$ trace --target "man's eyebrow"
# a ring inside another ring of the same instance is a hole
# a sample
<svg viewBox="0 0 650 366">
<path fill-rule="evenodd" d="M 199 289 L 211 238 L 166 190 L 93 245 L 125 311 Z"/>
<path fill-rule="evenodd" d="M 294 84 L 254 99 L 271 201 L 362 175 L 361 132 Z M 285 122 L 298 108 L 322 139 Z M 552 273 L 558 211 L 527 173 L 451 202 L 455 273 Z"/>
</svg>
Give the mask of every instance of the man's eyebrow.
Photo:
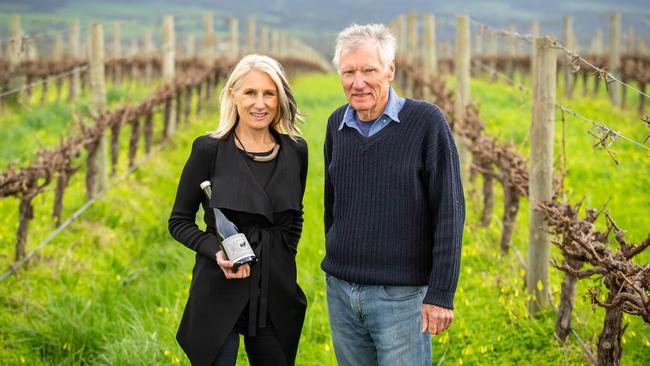
<svg viewBox="0 0 650 366">
<path fill-rule="evenodd" d="M 363 64 L 361 65 L 347 65 L 341 66 L 341 69 L 344 70 L 357 70 L 357 69 L 361 70 L 371 68 L 375 68 L 377 67 L 369 64 Z"/>
</svg>

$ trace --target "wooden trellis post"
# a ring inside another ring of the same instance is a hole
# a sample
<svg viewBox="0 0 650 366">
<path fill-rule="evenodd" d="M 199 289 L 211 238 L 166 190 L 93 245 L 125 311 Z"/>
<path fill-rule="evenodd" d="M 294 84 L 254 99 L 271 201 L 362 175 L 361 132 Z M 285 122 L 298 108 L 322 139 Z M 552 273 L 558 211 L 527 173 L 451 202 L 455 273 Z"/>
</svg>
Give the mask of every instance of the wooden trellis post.
<svg viewBox="0 0 650 366">
<path fill-rule="evenodd" d="M 247 52 L 249 53 L 253 53 L 255 52 L 256 42 L 256 24 L 254 19 L 252 18 L 248 18 L 247 29 Z"/>
<path fill-rule="evenodd" d="M 636 39 L 636 43 L 637 53 L 638 51 L 640 55 L 648 55 L 648 46 L 645 39 L 641 37 L 639 37 Z"/>
<path fill-rule="evenodd" d="M 552 46 L 552 41 L 546 38 L 539 38 L 534 41 L 537 52 L 536 71 L 533 75 L 535 88 L 533 94 L 530 155 L 529 210 L 529 229 L 528 260 L 526 281 L 529 296 L 528 311 L 533 314 L 539 311 L 549 303 L 548 292 L 548 283 L 550 244 L 550 235 L 545 222 L 543 213 L 536 208 L 536 204 L 551 200 L 553 191 L 552 183 L 553 169 L 553 138 L 556 96 L 556 70 L 557 55 L 556 51 Z"/>
<path fill-rule="evenodd" d="M 63 59 L 63 39 L 61 33 L 55 34 L 54 45 L 52 51 L 51 60 L 54 62 L 61 62 Z M 49 85 L 49 78 L 47 76 L 43 78 L 41 98 L 39 103 L 44 104 L 47 98 L 48 89 Z M 58 103 L 60 100 L 62 78 L 58 78 L 55 82 L 57 86 L 57 95 L 56 99 Z"/>
<path fill-rule="evenodd" d="M 626 53 L 630 54 L 634 53 L 635 49 L 634 34 L 634 29 L 632 25 L 628 25 L 626 32 L 625 38 L 626 44 Z"/>
<path fill-rule="evenodd" d="M 498 46 L 498 40 L 495 34 L 489 34 L 487 45 L 487 52 L 490 57 L 489 67 L 493 70 L 496 70 L 497 68 Z M 496 74 L 493 73 L 490 79 L 491 82 L 495 82 L 497 78 Z"/>
<path fill-rule="evenodd" d="M 530 73 L 532 77 L 536 71 L 537 53 L 537 49 L 534 44 L 531 47 L 531 53 L 530 66 L 531 64 Z M 535 20 L 531 24 L 531 34 L 534 36 L 539 36 L 540 30 L 539 25 L 539 21 Z M 531 77 L 531 90 L 535 90 L 535 83 L 536 78 Z"/>
<path fill-rule="evenodd" d="M 35 39 L 29 37 L 24 40 L 24 52 L 26 52 L 26 61 L 33 63 L 37 61 L 39 57 L 38 50 Z M 27 103 L 30 104 L 31 102 L 33 89 L 31 85 L 33 80 L 33 75 L 28 74 L 25 80 L 25 87 L 24 91 Z"/>
<path fill-rule="evenodd" d="M 175 43 L 174 20 L 174 16 L 167 16 L 164 18 L 163 31 L 163 77 L 164 81 L 167 85 L 172 86 L 175 78 Z M 169 99 L 165 105 L 166 117 L 165 121 L 164 136 L 165 139 L 169 138 L 176 130 L 176 121 L 175 108 L 171 105 L 173 100 Z"/>
<path fill-rule="evenodd" d="M 404 34 L 402 31 L 402 20 L 405 16 L 402 14 L 393 20 L 390 25 L 396 39 L 396 52 L 395 56 L 396 66 L 396 76 L 395 74 L 396 85 L 400 87 L 402 90 L 405 84 L 404 81 L 404 71 L 402 65 L 400 64 L 404 50 L 402 47 L 402 41 Z"/>
<path fill-rule="evenodd" d="M 428 83 L 433 75 L 437 75 L 438 71 L 436 44 L 436 40 L 435 19 L 434 15 L 429 14 L 424 16 L 424 61 L 425 79 Z M 423 96 L 426 101 L 430 101 L 431 96 L 431 92 L 429 88 L 425 86 Z"/>
<path fill-rule="evenodd" d="M 202 53 L 202 57 L 211 65 L 214 59 L 214 41 L 213 18 L 213 13 L 209 11 L 203 12 L 203 32 Z"/>
<path fill-rule="evenodd" d="M 634 33 L 633 26 L 629 25 L 626 32 L 625 37 L 625 53 L 629 55 L 634 54 Z M 627 88 L 621 88 L 621 108 L 626 108 Z M 624 79 L 622 81 L 627 83 L 629 81 Z M 640 100 L 644 100 L 643 95 Z M 623 77 L 623 75 L 620 76 Z M 641 85 L 638 86 L 641 87 Z"/>
<path fill-rule="evenodd" d="M 187 58 L 191 58 L 195 57 L 195 38 L 194 34 L 189 33 L 186 37 L 185 44 L 185 57 Z"/>
<path fill-rule="evenodd" d="M 636 44 L 638 54 L 644 56 L 648 55 L 648 48 L 644 39 L 640 37 L 638 37 Z M 639 95 L 638 111 L 639 115 L 645 115 L 645 109 L 646 97 L 640 93 Z M 643 83 L 639 83 L 639 88 L 641 92 L 646 93 L 646 82 L 641 82 Z"/>
<path fill-rule="evenodd" d="M 12 73 L 17 68 L 18 68 L 21 62 L 25 57 L 23 50 L 23 44 L 21 24 L 21 20 L 20 16 L 16 14 L 12 14 L 10 20 L 10 24 L 11 40 L 9 46 L 9 72 Z M 12 78 L 9 83 L 9 89 L 12 90 L 20 88 L 24 85 L 25 81 L 23 76 Z M 17 104 L 21 94 L 21 92 L 18 92 L 7 95 L 7 100 L 8 104 L 13 105 Z"/>
<path fill-rule="evenodd" d="M 270 52 L 269 47 L 269 38 L 270 34 L 268 26 L 262 26 L 261 28 L 260 41 L 260 50 L 258 50 L 262 53 L 268 53 Z"/>
<path fill-rule="evenodd" d="M 232 59 L 237 60 L 239 57 L 240 52 L 239 47 L 239 20 L 235 17 L 231 18 L 229 23 L 230 27 L 230 37 L 229 54 Z"/>
<path fill-rule="evenodd" d="M 117 60 L 121 58 L 122 54 L 121 43 L 121 24 L 117 21 L 112 23 L 111 52 L 111 57 L 113 60 Z M 114 67 L 113 72 L 113 82 L 115 86 L 119 86 L 122 80 L 122 74 L 121 63 L 117 62 Z"/>
<path fill-rule="evenodd" d="M 273 31 L 272 29 L 272 43 L 271 54 L 275 57 L 279 57 L 280 55 L 280 35 L 279 31 L 274 29 Z"/>
<path fill-rule="evenodd" d="M 469 17 L 464 15 L 456 18 L 455 66 L 456 86 L 456 94 L 454 109 L 454 137 L 457 143 L 461 167 L 461 176 L 464 183 L 468 184 L 469 171 L 471 160 L 471 155 L 466 145 L 467 143 L 460 132 L 463 128 L 466 115 L 466 107 L 468 106 L 470 97 L 470 88 L 469 84 L 470 78 L 470 32 Z"/>
<path fill-rule="evenodd" d="M 413 65 L 417 61 L 418 45 L 418 16 L 416 12 L 409 12 L 407 15 L 407 38 L 406 42 L 407 46 L 405 51 L 405 56 L 408 62 Z"/>
<path fill-rule="evenodd" d="M 620 51 L 620 42 L 621 24 L 620 13 L 615 12 L 611 14 L 609 54 L 608 56 L 609 62 L 608 71 L 616 77 L 620 77 L 620 70 L 621 66 L 620 59 L 621 52 Z M 610 99 L 613 105 L 620 106 L 621 100 L 620 93 L 621 95 L 621 87 L 615 82 L 611 82 L 608 86 L 608 88 Z"/>
<path fill-rule="evenodd" d="M 476 60 L 476 61 L 480 61 L 478 59 L 483 53 L 483 39 L 481 31 L 477 31 L 474 37 L 475 40 L 474 45 L 474 51 L 473 53 Z M 480 77 L 481 72 L 481 68 L 479 64 L 475 63 L 473 66 L 473 72 L 475 77 Z"/>
<path fill-rule="evenodd" d="M 69 42 L 69 56 L 71 61 L 76 65 L 77 65 L 81 58 L 80 51 L 80 42 L 79 19 L 73 19 L 70 25 Z M 78 99 L 81 93 L 81 72 L 79 68 L 75 66 L 75 67 L 70 78 L 69 89 L 69 100 Z"/>
<path fill-rule="evenodd" d="M 574 75 L 572 71 L 572 65 L 570 64 L 571 58 L 567 55 L 563 55 L 564 65 L 563 71 L 564 77 L 564 94 L 567 99 L 572 99 L 574 87 Z M 568 16 L 565 16 L 563 22 L 564 26 L 563 31 L 564 38 L 563 41 L 565 45 L 569 50 L 573 51 L 577 51 L 575 41 L 572 24 L 572 17 Z"/>
<path fill-rule="evenodd" d="M 279 57 L 283 58 L 287 56 L 288 54 L 288 37 L 286 33 L 282 32 L 280 32 L 279 47 Z"/>
<path fill-rule="evenodd" d="M 154 56 L 154 51 L 151 28 L 145 28 L 143 36 L 144 40 L 144 57 L 146 61 L 145 70 L 145 80 L 147 84 L 151 83 L 153 76 L 153 67 L 152 60 Z"/>
<path fill-rule="evenodd" d="M 407 39 L 408 34 L 407 27 L 408 29 L 407 22 L 407 18 L 405 14 L 403 14 L 398 17 L 398 26 L 399 32 L 398 45 L 398 49 L 400 52 L 400 56 L 404 56 L 408 52 Z"/>
<path fill-rule="evenodd" d="M 60 62 L 62 60 L 63 56 L 63 41 L 62 34 L 57 32 L 54 36 L 54 44 L 52 49 L 51 60 L 56 62 Z"/>
<path fill-rule="evenodd" d="M 129 65 L 129 78 L 134 81 L 139 75 L 139 69 L 137 64 L 134 59 L 138 56 L 140 48 L 137 38 L 135 37 L 131 39 L 129 54 L 131 61 Z"/>
<path fill-rule="evenodd" d="M 106 110 L 105 68 L 103 28 L 101 24 L 97 23 L 92 26 L 91 34 L 90 55 L 90 81 L 92 97 L 92 104 L 94 112 L 98 115 Z M 88 168 L 86 184 L 86 194 L 87 198 L 94 198 L 107 187 L 107 147 L 106 134 L 102 133 L 98 141 L 88 147 Z"/>
<path fill-rule="evenodd" d="M 591 50 L 591 54 L 597 57 L 601 57 L 603 53 L 604 43 L 603 38 L 603 34 L 602 29 L 597 29 L 593 39 L 592 40 Z M 594 95 L 598 95 L 601 80 L 600 75 L 596 74 L 593 79 L 594 79 L 594 83 L 593 92 Z M 604 66 L 602 65 L 596 65 L 599 66 Z"/>
<path fill-rule="evenodd" d="M 417 12 L 411 12 L 407 14 L 407 47 L 404 54 L 407 63 L 413 68 L 414 68 L 417 61 L 418 35 L 417 29 L 418 23 Z M 406 76 L 404 91 L 405 96 L 413 98 L 415 93 L 414 86 L 415 75 L 409 72 Z"/>
<path fill-rule="evenodd" d="M 506 74 L 510 79 L 514 80 L 514 58 L 516 55 L 516 38 L 512 35 L 508 34 L 506 37 L 507 56 L 508 56 L 506 63 Z M 507 32 L 512 33 L 516 32 L 515 27 L 511 25 L 507 28 Z"/>
</svg>

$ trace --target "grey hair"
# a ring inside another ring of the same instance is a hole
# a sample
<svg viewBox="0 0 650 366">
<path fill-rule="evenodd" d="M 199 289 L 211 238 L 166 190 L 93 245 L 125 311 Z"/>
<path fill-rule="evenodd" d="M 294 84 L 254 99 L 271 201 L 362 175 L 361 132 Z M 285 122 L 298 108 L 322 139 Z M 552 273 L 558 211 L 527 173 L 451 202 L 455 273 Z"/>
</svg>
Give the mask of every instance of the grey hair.
<svg viewBox="0 0 650 366">
<path fill-rule="evenodd" d="M 332 61 L 338 70 L 340 66 L 340 57 L 343 50 L 353 50 L 369 43 L 376 45 L 382 65 L 385 68 L 394 60 L 396 51 L 396 39 L 388 27 L 383 24 L 369 24 L 363 25 L 353 24 L 343 30 L 338 34 L 334 57 Z"/>
<path fill-rule="evenodd" d="M 237 124 L 239 119 L 232 92 L 241 89 L 241 78 L 252 70 L 256 70 L 265 73 L 272 79 L 278 90 L 279 102 L 279 109 L 270 126 L 280 133 L 288 134 L 293 140 L 300 135 L 300 130 L 296 125 L 296 121 L 303 121 L 302 115 L 298 110 L 296 101 L 289 85 L 288 79 L 284 70 L 280 63 L 268 56 L 256 54 L 251 54 L 242 58 L 236 65 L 224 84 L 220 97 L 220 116 L 218 128 L 210 134 L 213 138 L 224 139 L 233 131 Z"/>
</svg>

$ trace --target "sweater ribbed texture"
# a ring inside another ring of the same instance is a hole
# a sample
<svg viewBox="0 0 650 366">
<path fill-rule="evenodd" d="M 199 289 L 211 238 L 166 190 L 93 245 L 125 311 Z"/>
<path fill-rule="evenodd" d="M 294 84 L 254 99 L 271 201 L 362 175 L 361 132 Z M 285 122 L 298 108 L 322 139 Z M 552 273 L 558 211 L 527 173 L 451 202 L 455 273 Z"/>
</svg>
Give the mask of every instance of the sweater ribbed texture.
<svg viewBox="0 0 650 366">
<path fill-rule="evenodd" d="M 399 114 L 400 123 L 391 123 L 373 136 L 365 137 L 349 127 L 338 131 L 346 106 L 337 109 L 329 118 L 325 140 L 325 216 L 326 254 L 321 266 L 325 272 L 350 282 L 371 285 L 425 285 L 429 287 L 424 302 L 452 309 L 459 275 L 462 236 L 465 214 L 463 190 L 460 178 L 458 155 L 449 127 L 441 111 L 431 104 L 408 99 Z"/>
</svg>

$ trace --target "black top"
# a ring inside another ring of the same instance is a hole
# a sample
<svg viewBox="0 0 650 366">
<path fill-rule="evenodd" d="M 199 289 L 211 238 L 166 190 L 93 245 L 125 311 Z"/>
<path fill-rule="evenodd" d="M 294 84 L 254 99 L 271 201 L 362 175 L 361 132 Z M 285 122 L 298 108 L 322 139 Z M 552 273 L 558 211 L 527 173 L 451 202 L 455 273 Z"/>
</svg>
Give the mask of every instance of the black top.
<svg viewBox="0 0 650 366">
<path fill-rule="evenodd" d="M 248 154 L 264 157 L 270 155 L 273 151 L 273 149 L 267 152 L 255 153 L 248 153 L 243 150 L 238 149 L 242 155 L 253 175 L 256 180 L 261 187 L 266 187 L 276 167 L 277 160 L 275 159 L 266 162 L 260 161 L 256 161 L 249 157 Z"/>
<path fill-rule="evenodd" d="M 364 137 L 351 127 L 338 130 L 347 105 L 336 110 L 328 120 L 324 149 L 325 161 L 325 214 L 326 254 L 321 266 L 325 272 L 351 282 L 372 285 L 428 285 L 424 302 L 453 309 L 453 300 L 458 281 L 465 210 L 463 190 L 460 178 L 458 156 L 451 132 L 442 112 L 435 106 L 424 102 L 407 99 L 399 114 L 400 123 L 391 123 L 372 136 Z"/>
<path fill-rule="evenodd" d="M 248 333 L 253 336 L 257 329 L 265 326 L 267 317 L 271 320 L 289 365 L 294 363 L 306 307 L 306 299 L 296 280 L 295 254 L 302 229 L 302 203 L 307 173 L 307 145 L 301 138 L 296 141 L 274 131 L 275 140 L 281 147 L 275 159 L 275 167 L 264 187 L 260 184 L 249 166 L 234 144 L 232 135 L 221 141 L 208 136 L 201 136 L 194 141 L 191 153 L 181 175 L 175 202 L 169 220 L 169 231 L 174 238 L 197 253 L 188 300 L 176 338 L 193 365 L 210 365 L 246 305 L 250 304 Z M 218 244 L 212 207 L 220 208 L 248 239 L 260 261 L 252 267 L 249 279 L 227 280 L 216 262 Z M 200 188 L 200 183 L 209 179 L 212 184 L 212 199 L 208 202 Z M 200 230 L 195 222 L 199 205 L 203 206 L 206 231 Z"/>
</svg>

